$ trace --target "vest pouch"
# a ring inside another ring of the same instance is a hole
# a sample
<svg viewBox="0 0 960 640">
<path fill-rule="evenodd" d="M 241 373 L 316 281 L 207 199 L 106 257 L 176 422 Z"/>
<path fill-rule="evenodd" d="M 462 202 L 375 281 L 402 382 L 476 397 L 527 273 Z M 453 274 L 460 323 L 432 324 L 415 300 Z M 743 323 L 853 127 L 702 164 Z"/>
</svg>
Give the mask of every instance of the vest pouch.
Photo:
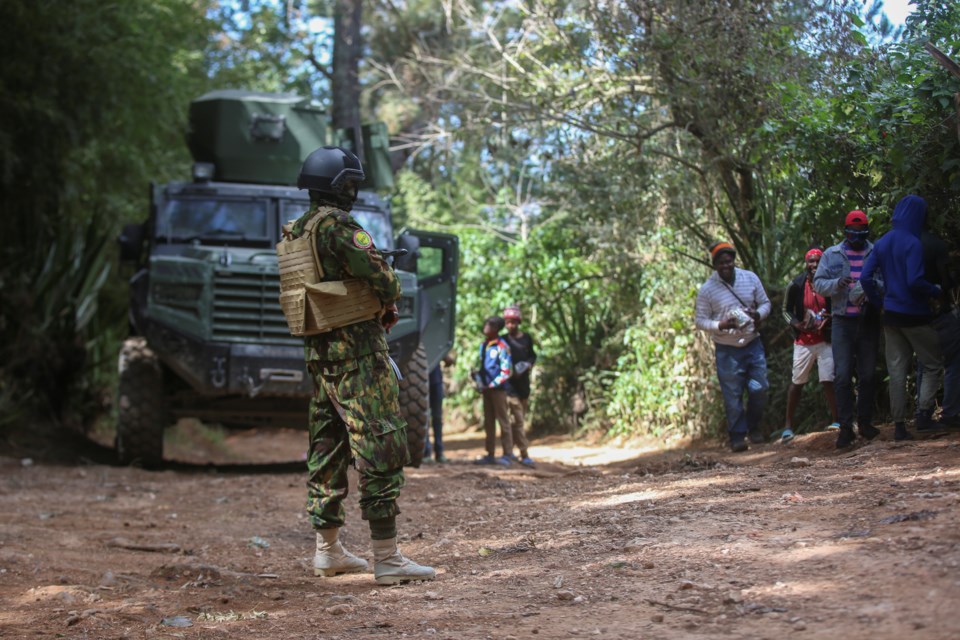
<svg viewBox="0 0 960 640">
<path fill-rule="evenodd" d="M 306 298 L 306 290 L 302 288 L 280 293 L 279 299 L 282 311 L 287 322 L 290 333 L 296 337 L 301 337 L 305 336 L 305 320 Z"/>
<path fill-rule="evenodd" d="M 311 336 L 374 318 L 380 311 L 382 305 L 369 286 L 361 280 L 351 279 L 349 280 L 324 282 L 316 284 L 304 284 L 303 288 L 281 293 L 280 302 L 292 335 L 297 336 Z"/>
<path fill-rule="evenodd" d="M 358 279 L 352 279 L 323 282 L 324 272 L 316 248 L 315 230 L 329 215 L 336 215 L 339 210 L 331 207 L 320 207 L 305 224 L 301 236 L 294 238 L 289 237 L 291 229 L 285 226 L 284 239 L 276 245 L 280 283 L 280 304 L 292 335 L 299 337 L 321 334 L 335 329 L 375 318 L 381 311 L 382 305 L 368 284 Z"/>
<path fill-rule="evenodd" d="M 318 273 L 312 247 L 312 235 L 306 235 L 299 238 L 282 242 L 276 245 L 276 250 L 278 257 L 278 267 L 280 278 L 280 287 L 282 292 L 288 292 L 301 288 L 306 284 L 313 284 L 320 281 L 323 273 Z"/>
</svg>

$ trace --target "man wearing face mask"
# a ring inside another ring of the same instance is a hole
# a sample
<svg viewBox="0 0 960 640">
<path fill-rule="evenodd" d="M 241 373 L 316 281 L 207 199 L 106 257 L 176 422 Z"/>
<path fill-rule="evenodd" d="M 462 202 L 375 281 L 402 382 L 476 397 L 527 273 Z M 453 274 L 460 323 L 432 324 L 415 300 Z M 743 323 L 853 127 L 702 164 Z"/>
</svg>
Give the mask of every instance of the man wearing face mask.
<svg viewBox="0 0 960 640">
<path fill-rule="evenodd" d="M 879 311 L 866 300 L 860 280 L 864 263 L 874 248 L 869 239 L 869 222 L 865 212 L 854 210 L 846 214 L 844 240 L 825 250 L 813 279 L 813 288 L 816 293 L 831 297 L 832 321 L 831 341 L 835 370 L 834 384 L 840 424 L 840 430 L 836 443 L 837 448 L 847 447 L 855 441 L 854 411 L 859 435 L 869 441 L 880 433 L 872 424 L 875 395 L 875 373 L 880 333 Z"/>
</svg>

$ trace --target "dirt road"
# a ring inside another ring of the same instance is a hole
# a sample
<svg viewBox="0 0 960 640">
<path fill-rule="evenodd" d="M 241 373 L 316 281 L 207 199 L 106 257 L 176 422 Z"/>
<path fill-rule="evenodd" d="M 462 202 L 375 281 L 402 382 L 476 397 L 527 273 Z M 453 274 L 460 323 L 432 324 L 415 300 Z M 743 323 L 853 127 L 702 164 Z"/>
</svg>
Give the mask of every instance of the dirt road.
<svg viewBox="0 0 960 640">
<path fill-rule="evenodd" d="M 960 638 L 960 433 L 905 444 L 893 443 L 887 426 L 882 440 L 841 453 L 833 451 L 831 433 L 802 436 L 790 446 L 764 445 L 736 456 L 717 448 L 685 453 L 574 446 L 561 440 L 533 443 L 538 468 L 497 469 L 472 465 L 481 440 L 474 432 L 449 437 L 451 464 L 410 470 L 401 503 L 401 549 L 410 557 L 437 567 L 437 581 L 386 588 L 375 585 L 371 573 L 320 580 L 309 572 L 314 537 L 304 514 L 304 474 L 296 464 L 214 470 L 185 463 L 159 473 L 102 464 L 96 455 L 65 461 L 24 458 L 23 449 L 8 441 L 0 468 L 0 635 L 5 638 L 451 638 L 455 639 L 558 638 Z M 209 445 L 219 454 L 262 461 L 298 460 L 305 442 L 304 433 L 249 431 Z M 367 532 L 352 492 L 343 537 L 348 548 L 370 559 Z M 198 463 L 210 452 L 182 437 L 171 446 Z"/>
</svg>

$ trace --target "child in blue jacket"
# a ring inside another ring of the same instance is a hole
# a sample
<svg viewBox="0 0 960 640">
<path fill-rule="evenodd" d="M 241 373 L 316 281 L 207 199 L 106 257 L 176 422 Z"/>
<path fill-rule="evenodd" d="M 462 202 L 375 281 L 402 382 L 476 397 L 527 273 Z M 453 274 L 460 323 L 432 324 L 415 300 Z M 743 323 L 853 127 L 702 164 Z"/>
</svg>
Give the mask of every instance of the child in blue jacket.
<svg viewBox="0 0 960 640">
<path fill-rule="evenodd" d="M 485 444 L 487 455 L 477 460 L 477 464 L 495 464 L 505 466 L 509 465 L 513 447 L 511 427 L 508 414 L 505 386 L 512 372 L 512 361 L 509 347 L 499 335 L 506 323 L 500 316 L 492 316 L 486 319 L 483 327 L 484 339 L 480 345 L 479 358 L 480 367 L 477 373 L 477 383 L 483 397 Z M 502 456 L 496 457 L 496 422 L 500 423 Z"/>
</svg>

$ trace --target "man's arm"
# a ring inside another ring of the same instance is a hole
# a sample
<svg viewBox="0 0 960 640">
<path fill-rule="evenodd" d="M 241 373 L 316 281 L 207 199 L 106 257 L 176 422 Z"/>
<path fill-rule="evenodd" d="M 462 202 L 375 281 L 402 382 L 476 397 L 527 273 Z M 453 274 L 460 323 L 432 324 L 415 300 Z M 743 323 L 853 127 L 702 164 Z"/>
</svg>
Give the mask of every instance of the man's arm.
<svg viewBox="0 0 960 640">
<path fill-rule="evenodd" d="M 932 298 L 939 298 L 942 292 L 941 287 L 937 286 L 926 279 L 923 258 L 922 246 L 919 241 L 907 247 L 905 258 L 907 282 L 911 292 L 915 294 Z"/>
<path fill-rule="evenodd" d="M 876 280 L 876 273 L 878 266 L 878 252 L 875 247 L 865 261 L 860 281 L 868 301 L 873 305 L 877 307 L 882 307 L 883 297 Z"/>
<path fill-rule="evenodd" d="M 956 287 L 956 283 L 949 268 L 948 254 L 945 252 L 937 256 L 936 265 L 937 270 L 940 275 L 940 279 L 943 291 L 951 291 Z"/>
<path fill-rule="evenodd" d="M 332 252 L 336 256 L 346 272 L 352 277 L 366 281 L 384 306 L 394 303 L 401 297 L 400 283 L 393 270 L 373 244 L 371 236 L 357 224 L 351 220 L 346 222 L 341 221 L 331 228 L 329 240 Z"/>
<path fill-rule="evenodd" d="M 939 274 L 941 284 L 943 291 L 947 292 L 951 291 L 957 286 L 949 267 L 948 252 L 945 250 L 937 255 L 936 260 L 936 268 Z"/>
<path fill-rule="evenodd" d="M 841 264 L 836 252 L 828 250 L 823 255 L 813 278 L 813 288 L 815 292 L 823 296 L 833 296 L 838 294 L 852 282 L 852 279 L 848 277 L 840 277 L 840 270 Z"/>
<path fill-rule="evenodd" d="M 503 385 L 509 379 L 512 374 L 512 359 L 509 347 L 504 340 L 500 340 L 499 367 L 499 373 L 490 384 L 490 388 L 497 388 Z"/>
<path fill-rule="evenodd" d="M 719 333 L 736 327 L 736 322 L 733 318 L 729 318 L 722 320 L 717 320 L 713 318 L 713 304 L 711 298 L 711 292 L 706 289 L 707 285 L 703 285 L 699 291 L 696 299 L 695 308 L 695 324 L 698 329 L 710 333 Z"/>
<path fill-rule="evenodd" d="M 798 296 L 802 295 L 802 288 L 797 286 L 795 282 L 791 281 L 787 288 L 782 307 L 782 314 L 787 324 L 797 329 L 804 319 L 796 316 L 794 309 L 802 306 L 802 302 L 798 306 Z"/>
<path fill-rule="evenodd" d="M 698 329 L 710 333 L 715 333 L 720 331 L 719 326 L 719 321 L 713 318 L 713 311 L 711 302 L 709 299 L 709 292 L 705 291 L 705 284 L 698 292 L 695 304 L 695 324 Z"/>
<path fill-rule="evenodd" d="M 759 315 L 759 319 L 763 320 L 768 317 L 772 309 L 772 304 L 769 299 L 758 276 L 752 274 L 755 280 L 754 301 L 756 305 L 756 311 Z"/>
</svg>

